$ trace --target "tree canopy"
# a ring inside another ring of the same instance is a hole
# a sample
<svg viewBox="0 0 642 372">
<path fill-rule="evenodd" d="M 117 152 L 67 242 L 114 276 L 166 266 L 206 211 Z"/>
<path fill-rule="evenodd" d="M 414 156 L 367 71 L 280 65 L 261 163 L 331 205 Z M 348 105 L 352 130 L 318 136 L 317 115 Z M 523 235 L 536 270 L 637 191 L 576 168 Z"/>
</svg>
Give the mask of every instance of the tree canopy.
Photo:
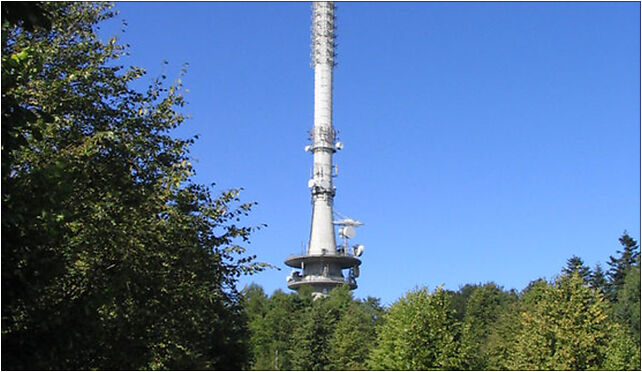
<svg viewBox="0 0 642 372">
<path fill-rule="evenodd" d="M 127 50 L 113 38 L 103 43 L 94 32 L 97 23 L 114 16 L 108 5 L 96 3 L 3 3 L 2 39 L 2 366 L 6 369 L 239 369 L 245 362 L 247 328 L 235 288 L 239 274 L 261 270 L 236 242 L 248 240 L 253 227 L 238 226 L 236 220 L 250 211 L 253 203 L 240 203 L 238 190 L 223 191 L 217 199 L 211 195 L 211 188 L 190 182 L 193 173 L 188 151 L 193 139 L 174 139 L 169 132 L 184 121 L 180 79 L 167 87 L 161 78 L 152 80 L 146 92 L 131 88 L 131 83 L 145 74 L 141 68 L 118 66 L 117 61 Z"/>
<path fill-rule="evenodd" d="M 609 298 L 613 301 L 617 301 L 617 293 L 624 284 L 625 278 L 630 267 L 633 266 L 640 255 L 640 248 L 637 241 L 634 239 L 625 231 L 619 239 L 622 249 L 617 251 L 619 257 L 610 256 L 607 263 L 609 267 L 607 274 L 609 281 L 608 292 Z"/>
<path fill-rule="evenodd" d="M 373 350 L 368 365 L 373 369 L 412 370 L 441 369 L 461 369 L 459 336 L 459 324 L 455 318 L 455 313 L 451 306 L 449 297 L 440 286 L 432 294 L 425 288 L 410 292 L 393 305 L 384 316 L 384 321 L 377 333 L 377 344 Z"/>
<path fill-rule="evenodd" d="M 425 287 L 411 291 L 389 306 L 382 307 L 374 297 L 366 300 L 353 299 L 347 288 L 338 288 L 326 298 L 312 300 L 308 291 L 286 295 L 279 291 L 268 297 L 257 285 L 248 286 L 244 291 L 250 324 L 254 354 L 251 369 L 364 370 L 426 370 L 430 369 L 469 370 L 640 370 L 640 287 L 639 258 L 630 266 L 614 303 L 605 296 L 604 289 L 613 284 L 605 276 L 596 281 L 599 265 L 595 271 L 588 270 L 579 256 L 573 256 L 562 270 L 562 274 L 550 281 L 542 278 L 533 281 L 520 292 L 507 291 L 494 283 L 462 285 L 458 291 L 447 291 L 440 287 L 431 293 Z"/>
</svg>

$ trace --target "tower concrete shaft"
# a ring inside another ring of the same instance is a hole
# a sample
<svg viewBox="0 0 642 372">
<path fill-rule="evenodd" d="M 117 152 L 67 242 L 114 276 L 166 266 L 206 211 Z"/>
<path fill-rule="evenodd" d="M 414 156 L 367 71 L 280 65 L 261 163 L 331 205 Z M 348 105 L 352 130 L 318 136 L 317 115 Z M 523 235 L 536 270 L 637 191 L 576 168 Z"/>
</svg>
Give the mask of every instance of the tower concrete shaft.
<svg viewBox="0 0 642 372">
<path fill-rule="evenodd" d="M 312 64 L 314 71 L 314 122 L 311 136 L 313 143 L 311 150 L 314 158 L 311 186 L 313 209 L 308 254 L 336 254 L 336 244 L 334 231 L 332 210 L 335 191 L 332 180 L 333 172 L 332 156 L 335 151 L 335 132 L 332 125 L 332 92 L 334 57 L 334 5 L 330 2 L 313 2 Z"/>
<path fill-rule="evenodd" d="M 305 148 L 313 154 L 312 176 L 308 184 L 311 189 L 311 200 L 313 208 L 309 241 L 305 254 L 288 258 L 284 263 L 303 272 L 293 271 L 288 278 L 288 288 L 297 289 L 304 285 L 312 285 L 313 293 L 322 295 L 328 293 L 331 288 L 346 283 L 352 288 L 357 288 L 352 269 L 346 279 L 341 270 L 357 267 L 361 261 L 344 250 L 337 251 L 333 218 L 333 203 L 336 189 L 333 183 L 333 155 L 341 146 L 336 140 L 336 133 L 333 128 L 332 100 L 335 35 L 335 8 L 333 2 L 313 2 L 311 63 L 314 70 L 314 121 L 312 130 L 310 131 L 311 145 Z"/>
</svg>

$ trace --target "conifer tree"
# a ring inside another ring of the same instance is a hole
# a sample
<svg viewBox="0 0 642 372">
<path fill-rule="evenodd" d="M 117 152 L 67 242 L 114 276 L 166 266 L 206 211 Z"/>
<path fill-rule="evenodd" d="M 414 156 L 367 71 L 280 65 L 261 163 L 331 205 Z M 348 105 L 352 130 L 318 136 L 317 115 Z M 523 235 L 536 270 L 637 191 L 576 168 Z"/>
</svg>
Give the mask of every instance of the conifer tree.
<svg viewBox="0 0 642 372">
<path fill-rule="evenodd" d="M 640 345 L 641 320 L 640 311 L 641 307 L 640 262 L 640 255 L 636 260 L 637 262 L 629 268 L 622 285 L 617 294 L 618 301 L 613 306 L 613 317 L 619 322 L 626 333 L 632 340 L 636 344 Z"/>
<path fill-rule="evenodd" d="M 607 263 L 609 267 L 607 272 L 608 284 L 608 289 L 607 293 L 610 299 L 614 302 L 618 302 L 617 293 L 624 283 L 625 278 L 629 268 L 633 265 L 640 254 L 640 249 L 637 241 L 634 239 L 625 231 L 619 239 L 622 249 L 617 251 L 619 257 L 610 256 Z"/>
<path fill-rule="evenodd" d="M 577 272 L 581 278 L 588 282 L 590 281 L 591 275 L 591 270 L 586 266 L 581 258 L 577 256 L 573 255 L 572 257 L 567 260 L 567 264 L 562 271 L 564 275 L 571 275 Z"/>
<path fill-rule="evenodd" d="M 600 264 L 597 263 L 591 274 L 589 281 L 590 287 L 594 289 L 599 291 L 600 293 L 604 295 L 606 294 L 606 290 L 608 283 L 606 277 L 606 275 L 603 270 Z"/>
</svg>

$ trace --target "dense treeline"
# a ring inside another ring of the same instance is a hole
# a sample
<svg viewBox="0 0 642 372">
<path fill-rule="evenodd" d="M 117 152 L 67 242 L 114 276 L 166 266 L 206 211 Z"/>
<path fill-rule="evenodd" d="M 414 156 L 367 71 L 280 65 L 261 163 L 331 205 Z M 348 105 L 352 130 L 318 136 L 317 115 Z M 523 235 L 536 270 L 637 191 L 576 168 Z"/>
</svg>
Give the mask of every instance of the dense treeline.
<svg viewBox="0 0 642 372">
<path fill-rule="evenodd" d="M 254 228 L 239 225 L 240 218 L 249 212 L 253 203 L 240 203 L 237 190 L 225 191 L 215 198 L 210 187 L 192 183 L 193 170 L 189 162 L 189 145 L 194 141 L 174 138 L 169 133 L 183 122 L 180 80 L 167 87 L 162 76 L 141 93 L 130 86 L 144 75 L 143 69 L 117 65 L 127 49 L 112 39 L 104 43 L 94 34 L 98 23 L 113 16 L 107 4 L 91 3 L 2 2 L 2 369 L 77 370 L 192 369 L 291 369 L 314 370 L 337 369 L 640 369 L 640 255 L 638 243 L 625 233 L 620 239 L 623 248 L 608 260 L 608 269 L 586 267 L 580 257 L 571 257 L 555 281 L 536 280 L 521 292 L 507 291 L 494 284 L 465 285 L 458 291 L 415 289 L 385 308 L 377 298 L 355 299 L 347 288 L 335 288 L 328 297 L 314 300 L 310 292 L 265 294 L 256 284 L 237 292 L 237 277 L 264 269 L 236 243 L 247 241 Z"/>
<path fill-rule="evenodd" d="M 558 277 L 550 282 L 542 279 L 535 280 L 520 292 L 505 290 L 493 283 L 462 286 L 459 291 L 447 291 L 440 287 L 431 292 L 426 288 L 419 288 L 406 294 L 390 306 L 384 308 L 376 298 L 354 299 L 346 287 L 335 288 L 327 298 L 313 300 L 307 291 L 286 294 L 278 290 L 269 298 L 258 285 L 251 285 L 243 290 L 243 301 L 248 317 L 251 353 L 250 368 L 257 370 L 422 370 L 434 369 L 455 370 L 640 370 L 640 251 L 637 242 L 626 233 L 620 239 L 622 249 L 609 258 L 606 274 L 599 265 L 591 271 L 577 255 L 570 258 Z"/>
</svg>

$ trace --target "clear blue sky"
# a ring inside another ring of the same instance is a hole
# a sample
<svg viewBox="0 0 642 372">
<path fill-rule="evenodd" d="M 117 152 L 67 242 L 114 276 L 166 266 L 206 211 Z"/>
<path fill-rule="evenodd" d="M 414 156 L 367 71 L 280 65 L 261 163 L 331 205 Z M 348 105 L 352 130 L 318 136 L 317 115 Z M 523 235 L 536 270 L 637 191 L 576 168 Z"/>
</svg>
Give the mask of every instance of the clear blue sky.
<svg viewBox="0 0 642 372">
<path fill-rule="evenodd" d="M 554 278 L 571 255 L 580 255 L 588 265 L 603 264 L 620 247 L 617 239 L 625 229 L 637 240 L 640 236 L 640 3 L 337 3 L 338 62 L 334 83 L 334 125 L 346 147 L 334 157 L 339 169 L 335 210 L 365 222 L 353 240 L 366 246 L 356 297 L 376 296 L 388 305 L 416 286 L 456 288 L 463 284 L 493 281 L 507 289 L 521 289 L 537 277 Z M 311 208 L 307 182 L 312 159 L 303 149 L 313 118 L 313 71 L 309 64 L 310 3 L 216 3 L 135 2 L 115 4 L 121 15 L 102 26 L 101 36 L 115 34 L 124 18 L 128 24 L 118 41 L 131 44 L 131 56 L 122 61 L 145 68 L 152 78 L 162 72 L 175 79 L 182 64 L 188 61 L 186 109 L 193 117 L 176 133 L 181 136 L 201 135 L 192 149 L 198 181 L 223 188 L 244 187 L 243 199 L 260 203 L 245 222 L 269 224 L 253 236 L 249 249 L 261 260 L 283 267 L 241 280 L 241 285 L 254 281 L 270 293 L 279 288 L 286 291 L 284 258 L 299 251 L 309 235 Z"/>
</svg>

